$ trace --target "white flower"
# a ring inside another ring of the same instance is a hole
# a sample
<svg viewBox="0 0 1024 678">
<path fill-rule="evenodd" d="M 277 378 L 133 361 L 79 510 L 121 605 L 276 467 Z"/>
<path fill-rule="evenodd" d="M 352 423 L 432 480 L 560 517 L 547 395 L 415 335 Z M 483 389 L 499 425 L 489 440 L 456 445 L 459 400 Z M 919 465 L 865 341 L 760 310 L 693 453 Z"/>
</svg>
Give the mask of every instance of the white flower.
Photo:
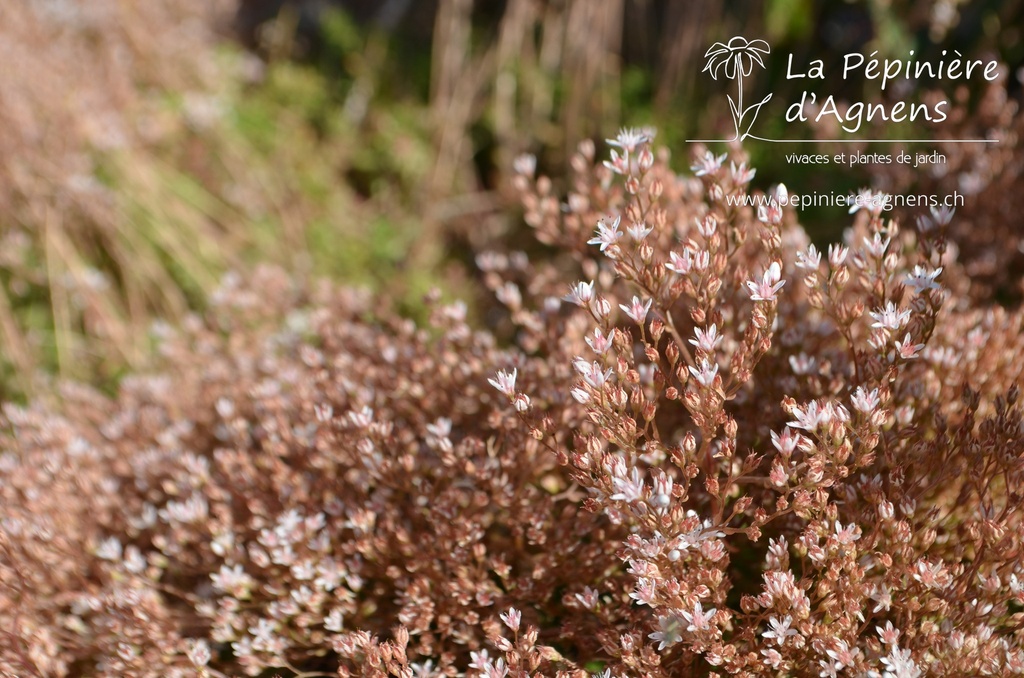
<svg viewBox="0 0 1024 678">
<path fill-rule="evenodd" d="M 511 282 L 507 282 L 496 290 L 495 294 L 497 299 L 508 307 L 513 310 L 518 310 L 522 304 L 522 296 L 518 286 Z"/>
<path fill-rule="evenodd" d="M 600 327 L 597 327 L 593 333 L 593 337 L 589 336 L 585 338 L 586 343 L 599 355 L 603 355 L 612 346 L 611 335 L 605 335 Z"/>
<path fill-rule="evenodd" d="M 790 355 L 788 361 L 795 375 L 805 375 L 813 373 L 817 368 L 817 364 L 816 359 L 812 356 L 808 356 L 806 353 L 802 352 L 797 355 Z"/>
<path fill-rule="evenodd" d="M 659 627 L 659 631 L 653 632 L 648 635 L 650 639 L 659 642 L 658 649 L 660 651 L 678 642 L 682 639 L 682 619 L 677 613 L 673 612 L 658 618 Z"/>
<path fill-rule="evenodd" d="M 778 669 L 783 661 L 782 655 L 778 651 L 773 648 L 767 648 L 760 651 L 765 658 L 763 661 L 766 665 L 772 668 Z"/>
<path fill-rule="evenodd" d="M 531 178 L 535 174 L 537 161 L 535 156 L 530 154 L 522 154 L 515 158 L 513 162 L 513 170 L 517 173 Z"/>
<path fill-rule="evenodd" d="M 469 668 L 473 668 L 482 671 L 486 670 L 485 667 L 490 664 L 491 660 L 490 659 L 488 649 L 482 649 L 478 652 L 471 651 L 470 654 L 471 661 L 469 664 Z"/>
<path fill-rule="evenodd" d="M 687 275 L 690 271 L 693 265 L 693 260 L 692 255 L 689 249 L 685 249 L 681 255 L 673 251 L 669 255 L 670 261 L 664 266 L 671 271 L 683 275 Z"/>
<path fill-rule="evenodd" d="M 594 282 L 584 282 L 580 281 L 570 287 L 570 293 L 563 298 L 564 300 L 584 308 L 594 297 Z"/>
<path fill-rule="evenodd" d="M 605 252 L 609 247 L 617 243 L 622 236 L 622 232 L 617 229 L 622 218 L 617 216 L 610 225 L 603 222 L 599 223 L 597 229 L 595 237 L 588 241 L 587 244 L 596 245 L 600 245 L 600 252 Z"/>
<path fill-rule="evenodd" d="M 613 172 L 621 175 L 627 173 L 629 168 L 628 152 L 624 151 L 621 156 L 613 149 L 610 152 L 611 159 L 609 160 L 603 161 L 603 165 Z"/>
<path fill-rule="evenodd" d="M 202 639 L 188 640 L 186 652 L 189 659 L 195 668 L 207 666 L 211 658 L 211 652 L 207 641 Z"/>
<path fill-rule="evenodd" d="M 637 324 L 642 325 L 645 320 L 654 299 L 649 299 L 644 303 L 639 297 L 634 296 L 631 303 L 628 307 L 622 303 L 618 306 Z"/>
<path fill-rule="evenodd" d="M 654 607 L 654 603 L 656 591 L 656 580 L 641 576 L 637 578 L 637 583 L 634 591 L 630 592 L 629 597 L 637 601 L 638 605 L 646 605 Z"/>
<path fill-rule="evenodd" d="M 517 632 L 520 626 L 521 618 L 521 612 L 514 607 L 510 607 L 507 613 L 500 613 L 500 617 L 507 627 L 514 632 Z"/>
<path fill-rule="evenodd" d="M 756 169 L 752 168 L 747 168 L 746 163 L 742 163 L 738 166 L 734 163 L 730 163 L 730 170 L 734 181 L 738 184 L 745 184 L 750 182 L 756 174 Z"/>
<path fill-rule="evenodd" d="M 821 258 L 821 254 L 812 243 L 808 248 L 806 252 L 797 252 L 797 258 L 796 267 L 805 269 L 817 270 L 820 264 Z"/>
<path fill-rule="evenodd" d="M 704 238 L 709 239 L 714 235 L 717 229 L 717 220 L 713 214 L 709 214 L 702 220 L 695 219 L 699 232 Z"/>
<path fill-rule="evenodd" d="M 837 541 L 841 544 L 845 545 L 849 545 L 860 539 L 861 531 L 857 524 L 851 523 L 844 527 L 839 521 L 835 521 L 834 527 L 836 532 Z"/>
<path fill-rule="evenodd" d="M 862 240 L 868 252 L 873 256 L 877 258 L 882 258 L 884 255 L 891 241 L 891 238 L 887 238 L 883 241 L 880 234 L 875 233 L 872 239 L 865 237 Z"/>
<path fill-rule="evenodd" d="M 573 366 L 577 371 L 592 388 L 597 389 L 601 389 L 606 382 L 612 377 L 612 369 L 602 370 L 601 365 L 596 362 L 589 362 L 581 357 L 577 357 L 573 362 Z"/>
<path fill-rule="evenodd" d="M 324 619 L 324 627 L 329 631 L 338 633 L 344 629 L 342 611 L 338 608 L 334 608 Z"/>
<path fill-rule="evenodd" d="M 754 280 L 746 282 L 751 294 L 751 298 L 755 301 L 772 301 L 776 299 L 776 294 L 785 284 L 785 280 L 780 280 L 781 276 L 781 268 L 777 262 L 773 262 L 765 271 L 760 281 Z"/>
<path fill-rule="evenodd" d="M 590 394 L 586 390 L 576 387 L 578 388 L 573 388 L 570 392 L 571 396 L 578 402 L 582 404 L 585 404 L 589 402 L 591 398 Z"/>
<path fill-rule="evenodd" d="M 214 588 L 238 599 L 246 599 L 255 583 L 252 578 L 246 573 L 241 565 L 237 564 L 230 568 L 224 563 L 219 571 L 210 575 Z"/>
<path fill-rule="evenodd" d="M 800 441 L 800 435 L 794 433 L 793 429 L 788 426 L 784 429 L 782 436 L 780 436 L 773 431 L 770 432 L 772 442 L 778 451 L 785 455 L 791 455 L 797 448 Z"/>
<path fill-rule="evenodd" d="M 709 72 L 716 81 L 720 71 L 730 80 L 750 75 L 755 63 L 764 69 L 764 63 L 761 55 L 766 55 L 771 52 L 768 43 L 761 39 L 748 40 L 740 36 L 735 36 L 728 43 L 716 42 L 710 47 L 705 54 L 707 61 L 703 72 Z"/>
<path fill-rule="evenodd" d="M 695 176 L 702 176 L 715 174 L 720 170 L 723 163 L 727 159 L 727 154 L 716 156 L 709 151 L 706 151 L 704 157 L 698 160 L 691 166 L 691 170 L 695 172 Z"/>
<path fill-rule="evenodd" d="M 117 561 L 121 559 L 122 555 L 122 546 L 119 540 L 115 537 L 109 537 L 98 545 L 95 551 L 95 555 L 101 559 L 111 561 Z"/>
<path fill-rule="evenodd" d="M 942 271 L 942 266 L 930 272 L 921 266 L 915 266 L 913 273 L 907 275 L 905 284 L 912 288 L 915 294 L 919 295 L 927 290 L 941 290 L 943 287 L 934 281 Z"/>
<path fill-rule="evenodd" d="M 882 674 L 882 678 L 920 678 L 922 672 L 911 657 L 911 653 L 909 649 L 903 650 L 894 645 L 891 650 L 889 655 L 882 657 L 881 660 L 886 666 L 886 671 Z"/>
<path fill-rule="evenodd" d="M 872 593 L 870 598 L 876 602 L 876 606 L 872 610 L 873 613 L 877 613 L 881 611 L 887 611 L 890 609 L 892 602 L 891 591 L 885 584 L 880 587 L 876 587 Z"/>
<path fill-rule="evenodd" d="M 509 397 L 515 396 L 515 384 L 517 376 L 517 369 L 513 369 L 511 373 L 507 373 L 503 370 L 498 371 L 496 375 L 496 379 L 489 378 L 488 381 L 492 386 Z"/>
<path fill-rule="evenodd" d="M 643 497 L 644 485 L 639 469 L 634 466 L 628 478 L 622 477 L 613 477 L 613 487 L 617 492 L 609 497 L 614 501 L 622 501 L 627 503 L 641 499 Z"/>
<path fill-rule="evenodd" d="M 849 250 L 848 248 L 842 245 L 829 245 L 829 260 L 830 264 L 833 268 L 837 268 L 843 264 L 847 257 Z"/>
<path fill-rule="evenodd" d="M 508 674 L 509 671 L 505 661 L 503 658 L 499 658 L 491 664 L 488 660 L 483 673 L 484 678 L 505 678 Z"/>
<path fill-rule="evenodd" d="M 643 240 L 652 232 L 653 228 L 643 223 L 635 223 L 627 228 L 627 232 L 634 241 L 639 242 Z"/>
<path fill-rule="evenodd" d="M 793 408 L 793 414 L 797 419 L 788 423 L 788 426 L 795 429 L 803 429 L 809 431 L 815 431 L 823 421 L 823 411 L 817 401 L 810 401 L 804 408 L 796 407 Z"/>
<path fill-rule="evenodd" d="M 869 314 L 874 321 L 872 327 L 893 331 L 900 329 L 908 322 L 910 315 L 910 309 L 899 310 L 892 301 L 888 301 L 884 308 L 869 312 Z"/>
<path fill-rule="evenodd" d="M 583 593 L 576 593 L 575 596 L 582 606 L 588 609 L 594 609 L 598 601 L 598 591 L 588 586 L 585 585 Z"/>
<path fill-rule="evenodd" d="M 770 617 L 769 622 L 770 628 L 762 633 L 762 636 L 767 639 L 775 639 L 779 646 L 784 645 L 787 637 L 798 635 L 798 631 L 791 628 L 792 619 L 791 615 L 787 615 L 781 620 L 774 616 Z"/>
<path fill-rule="evenodd" d="M 682 615 L 689 624 L 687 631 L 694 633 L 710 629 L 711 620 L 718 610 L 715 607 L 705 612 L 703 609 L 702 604 L 698 601 L 695 605 L 693 612 L 683 611 Z"/>
<path fill-rule="evenodd" d="M 718 365 L 715 363 L 710 363 L 705 359 L 701 359 L 700 370 L 692 366 L 688 368 L 691 375 L 695 378 L 702 384 L 707 387 L 711 387 L 718 372 Z"/>
<path fill-rule="evenodd" d="M 857 196 L 851 196 L 851 204 L 849 208 L 849 213 L 852 214 L 862 209 L 867 209 L 877 216 L 891 201 L 891 197 L 883 192 L 874 192 L 869 189 L 862 189 Z"/>
<path fill-rule="evenodd" d="M 872 412 L 877 408 L 880 403 L 880 399 L 877 387 L 868 393 L 863 386 L 858 386 L 855 393 L 851 398 L 854 408 L 863 413 L 867 414 Z"/>
<path fill-rule="evenodd" d="M 913 344 L 912 341 L 911 336 L 909 333 L 905 335 L 903 342 L 896 340 L 895 345 L 899 356 L 905 360 L 909 360 L 918 357 L 918 353 L 926 346 L 923 344 Z"/>
<path fill-rule="evenodd" d="M 900 631 L 894 627 L 891 621 L 887 621 L 885 627 L 877 626 L 875 629 L 882 642 L 887 645 L 894 645 L 897 643 L 900 636 Z"/>
<path fill-rule="evenodd" d="M 606 139 L 608 145 L 617 147 L 622 149 L 628 153 L 632 153 L 638 145 L 651 141 L 651 136 L 646 130 L 634 128 L 621 128 L 618 133 L 616 139 Z"/>
<path fill-rule="evenodd" d="M 689 343 L 709 353 L 715 350 L 722 342 L 724 337 L 718 334 L 717 325 L 713 323 L 706 331 L 698 327 L 694 327 L 695 335 L 695 339 L 690 339 Z"/>
</svg>

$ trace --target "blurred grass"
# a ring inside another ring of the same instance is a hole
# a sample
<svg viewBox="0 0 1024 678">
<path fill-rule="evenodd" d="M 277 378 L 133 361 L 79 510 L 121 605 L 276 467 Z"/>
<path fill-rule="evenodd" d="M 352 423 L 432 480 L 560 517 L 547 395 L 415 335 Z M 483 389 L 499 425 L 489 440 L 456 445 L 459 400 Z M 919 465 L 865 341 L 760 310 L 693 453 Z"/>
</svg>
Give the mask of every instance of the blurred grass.
<svg viewBox="0 0 1024 678">
<path fill-rule="evenodd" d="M 412 271 L 403 265 L 420 226 L 416 189 L 430 165 L 430 138 L 420 110 L 399 105 L 374 108 L 356 122 L 342 114 L 344 89 L 336 76 L 277 56 L 263 62 L 214 36 L 192 33 L 191 54 L 167 54 L 167 44 L 126 39 L 126 33 L 143 33 L 164 21 L 186 21 L 196 9 L 188 0 L 163 3 L 168 12 L 150 18 L 111 3 L 95 27 L 77 19 L 70 24 L 23 3 L 18 9 L 22 41 L 41 50 L 28 58 L 31 69 L 55 68 L 71 95 L 4 71 L 13 94 L 0 103 L 0 122 L 8 122 L 0 147 L 12 150 L 0 162 L 0 177 L 12 178 L 0 192 L 0 399 L 19 398 L 39 390 L 53 375 L 111 386 L 123 372 L 146 365 L 153 320 L 177 321 L 187 313 L 200 309 L 225 272 L 266 262 L 280 264 L 299 278 L 323 276 L 384 290 L 405 311 L 417 313 L 417 300 L 432 285 L 445 282 L 430 259 Z M 68 98 L 87 99 L 119 87 L 126 95 L 103 111 L 65 104 Z M 88 132 L 36 143 L 37 122 Z M 358 52 L 367 42 L 352 26 L 345 33 L 345 50 Z M 107 72 L 107 82 L 75 82 L 86 71 Z M 110 50 L 131 49 L 130 64 L 111 62 Z M 143 68 L 165 58 L 155 73 Z M 113 28 L 118 20 L 130 27 L 122 33 Z M 331 25 L 346 26 L 341 16 Z"/>
<path fill-rule="evenodd" d="M 1023 3 L 874 0 L 858 5 L 785 0 L 675 3 L 509 0 L 499 7 L 475 0 L 438 0 L 432 26 L 383 26 L 333 11 L 318 15 L 316 46 L 297 61 L 300 13 L 287 7 L 259 31 L 259 58 L 217 33 L 236 6 L 235 0 L 154 0 L 141 6 L 112 0 L 71 0 L 61 3 L 12 0 L 0 26 L 0 87 L 0 373 L 0 400 L 37 392 L 55 375 L 111 387 L 124 372 L 146 366 L 154 320 L 176 321 L 203 306 L 224 272 L 275 262 L 300 279 L 322 276 L 374 288 L 408 315 L 422 314 L 421 296 L 436 285 L 471 295 L 458 264 L 497 239 L 514 249 L 525 239 L 506 185 L 512 159 L 522 151 L 537 152 L 543 172 L 564 177 L 569 154 L 581 139 L 609 137 L 619 125 L 655 125 L 682 167 L 690 163 L 685 138 L 709 133 L 729 117 L 718 84 L 701 75 L 703 52 L 712 41 L 738 34 L 768 36 L 775 52 L 829 58 L 854 49 L 904 50 L 942 43 L 972 55 L 988 49 L 1012 65 L 1024 61 L 1018 25 Z M 871 183 L 865 169 L 792 167 L 764 146 L 750 148 L 760 188 L 782 180 L 801 189 L 844 190 Z M 813 236 L 835 237 L 835 213 L 825 210 L 801 215 Z M 780 111 L 759 121 L 767 133 L 784 136 Z M 781 58 L 754 88 L 780 81 Z M 849 97 L 861 95 L 863 83 L 847 83 Z"/>
</svg>

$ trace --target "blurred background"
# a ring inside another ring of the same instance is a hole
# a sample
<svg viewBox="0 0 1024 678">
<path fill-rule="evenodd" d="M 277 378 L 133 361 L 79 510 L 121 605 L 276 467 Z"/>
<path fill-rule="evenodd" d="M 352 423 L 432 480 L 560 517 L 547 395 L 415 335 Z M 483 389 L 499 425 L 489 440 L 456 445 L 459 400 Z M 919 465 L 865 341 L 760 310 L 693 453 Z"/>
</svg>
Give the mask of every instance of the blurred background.
<svg viewBox="0 0 1024 678">
<path fill-rule="evenodd" d="M 897 56 L 946 49 L 1005 63 L 999 82 L 942 87 L 955 108 L 948 124 L 916 130 L 949 158 L 945 165 L 918 172 L 892 166 L 858 168 L 789 166 L 766 143 L 748 148 L 761 190 L 783 180 L 796 191 L 877 189 L 967 194 L 953 233 L 981 297 L 1008 306 L 1021 301 L 1024 164 L 1019 107 L 1024 76 L 1024 0 L 985 2 L 934 0 L 672 2 L 667 0 L 250 0 L 7 0 L 0 11 L 0 372 L 0 401 L 44 393 L 55 378 L 78 379 L 110 390 L 124 374 L 149 364 L 153 339 L 191 312 L 201 310 L 225 274 L 270 262 L 302 280 L 322 277 L 370 287 L 399 312 L 418 317 L 423 293 L 432 287 L 466 298 L 477 311 L 488 303 L 474 282 L 474 255 L 486 247 L 533 248 L 509 185 L 513 157 L 534 152 L 542 173 L 563 178 L 570 153 L 583 138 L 601 142 L 622 125 L 655 125 L 681 173 L 691 163 L 689 137 L 728 133 L 731 121 L 721 86 L 700 72 L 708 45 L 738 34 L 763 38 L 801 63 L 822 58 L 834 74 L 850 50 Z M 819 243 L 838 238 L 849 221 L 841 211 L 806 210 L 800 218 Z M 785 60 L 778 57 L 751 93 L 796 100 L 803 85 L 784 81 Z M 852 100 L 877 98 L 878 84 L 830 81 L 829 91 Z M 937 83 L 923 82 L 891 91 L 895 98 L 926 98 Z M 757 122 L 766 136 L 782 136 L 782 107 Z M 987 148 L 942 143 L 943 138 L 998 137 L 1001 143 Z M 895 134 L 883 127 L 863 130 L 866 136 Z M 831 133 L 808 125 L 807 138 Z"/>
</svg>

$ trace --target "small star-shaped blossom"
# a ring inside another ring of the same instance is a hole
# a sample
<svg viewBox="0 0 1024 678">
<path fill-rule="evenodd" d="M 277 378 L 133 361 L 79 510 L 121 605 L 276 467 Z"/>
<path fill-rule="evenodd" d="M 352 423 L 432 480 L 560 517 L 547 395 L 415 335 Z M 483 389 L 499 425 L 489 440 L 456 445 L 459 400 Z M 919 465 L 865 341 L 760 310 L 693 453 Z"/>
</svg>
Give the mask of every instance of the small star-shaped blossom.
<svg viewBox="0 0 1024 678">
<path fill-rule="evenodd" d="M 887 238 L 883 241 L 879 233 L 875 233 L 873 237 L 870 240 L 866 237 L 863 238 L 863 242 L 868 252 L 873 256 L 877 258 L 882 258 L 885 254 L 891 241 L 891 238 Z"/>
<path fill-rule="evenodd" d="M 859 385 L 851 399 L 854 408 L 863 413 L 868 414 L 874 411 L 880 403 L 879 392 L 877 388 L 873 389 L 869 392 L 862 386 Z"/>
<path fill-rule="evenodd" d="M 590 282 L 578 282 L 571 286 L 569 294 L 563 297 L 564 300 L 584 308 L 594 297 L 594 287 L 595 283 L 592 281 Z"/>
<path fill-rule="evenodd" d="M 694 327 L 695 339 L 690 339 L 689 343 L 706 352 L 713 352 L 722 342 L 724 337 L 718 334 L 717 324 L 712 324 L 706 331 L 699 327 Z"/>
<path fill-rule="evenodd" d="M 704 238 L 709 239 L 714 235 L 717 230 L 718 221 L 713 214 L 709 214 L 703 219 L 699 220 L 695 219 L 696 224 L 699 232 Z"/>
<path fill-rule="evenodd" d="M 513 169 L 516 173 L 527 177 L 531 177 L 535 174 L 537 163 L 536 155 L 528 154 L 523 154 L 516 157 L 513 162 Z"/>
<path fill-rule="evenodd" d="M 895 645 L 898 641 L 901 633 L 900 630 L 894 627 L 891 621 L 887 621 L 885 627 L 876 626 L 876 630 L 882 642 L 887 645 Z"/>
<path fill-rule="evenodd" d="M 603 161 L 603 165 L 615 173 L 622 175 L 627 173 L 629 168 L 628 152 L 624 150 L 621 156 L 613 149 L 610 152 L 611 159 Z"/>
<path fill-rule="evenodd" d="M 848 247 L 841 245 L 829 245 L 829 260 L 830 264 L 833 268 L 837 268 L 845 262 L 849 251 Z"/>
<path fill-rule="evenodd" d="M 629 597 L 637 601 L 638 605 L 647 605 L 653 607 L 655 606 L 655 597 L 657 580 L 652 578 L 644 577 L 638 577 L 637 584 L 634 591 L 629 593 Z"/>
<path fill-rule="evenodd" d="M 605 252 L 608 248 L 617 243 L 622 236 L 622 232 L 618 230 L 618 228 L 622 217 L 616 217 L 611 224 L 607 224 L 602 221 L 598 225 L 595 237 L 588 241 L 587 244 L 595 245 L 599 245 L 601 252 Z"/>
<path fill-rule="evenodd" d="M 669 262 L 665 264 L 666 269 L 681 275 L 687 275 L 690 271 L 693 265 L 693 259 L 690 249 L 685 249 L 681 255 L 673 251 L 669 255 Z"/>
<path fill-rule="evenodd" d="M 911 657 L 911 651 L 907 649 L 902 650 L 898 647 L 894 645 L 891 650 L 889 655 L 881 657 L 882 663 L 886 665 L 886 670 L 883 674 L 883 678 L 920 678 L 922 672 Z"/>
<path fill-rule="evenodd" d="M 652 232 L 653 228 L 648 226 L 644 223 L 635 223 L 627 228 L 627 232 L 634 241 L 639 242 L 643 240 Z"/>
<path fill-rule="evenodd" d="M 517 376 L 517 369 L 513 369 L 510 374 L 502 370 L 498 371 L 495 378 L 489 378 L 488 381 L 492 386 L 509 397 L 515 396 L 515 384 Z"/>
<path fill-rule="evenodd" d="M 718 371 L 718 364 L 712 363 L 705 359 L 701 359 L 700 369 L 690 366 L 688 369 L 692 376 L 704 386 L 709 388 L 713 384 Z"/>
<path fill-rule="evenodd" d="M 630 318 L 639 325 L 643 325 L 653 301 L 653 299 L 649 299 L 645 302 L 638 297 L 634 296 L 629 306 L 622 304 L 618 305 Z"/>
<path fill-rule="evenodd" d="M 695 605 L 692 613 L 688 611 L 682 611 L 682 615 L 689 624 L 686 630 L 692 633 L 708 630 L 711 626 L 710 622 L 717 611 L 715 607 L 704 612 L 702 604 L 698 601 Z"/>
<path fill-rule="evenodd" d="M 801 251 L 797 252 L 797 258 L 796 267 L 811 270 L 817 270 L 820 264 L 821 258 L 821 254 L 812 243 L 805 252 Z"/>
<path fill-rule="evenodd" d="M 630 502 L 642 499 L 644 490 L 644 483 L 639 470 L 635 466 L 628 477 L 613 477 L 613 488 L 617 491 L 609 497 L 614 501 Z"/>
<path fill-rule="evenodd" d="M 500 613 L 500 617 L 507 627 L 514 632 L 519 630 L 521 619 L 521 612 L 514 607 L 510 607 L 507 612 Z"/>
<path fill-rule="evenodd" d="M 746 284 L 749 288 L 752 300 L 757 301 L 772 301 L 776 299 L 777 292 L 784 286 L 786 281 L 781 279 L 781 269 L 778 262 L 773 262 L 765 271 L 760 281 L 755 280 L 747 281 Z"/>
<path fill-rule="evenodd" d="M 851 204 L 849 208 L 849 213 L 852 214 L 863 208 L 868 210 L 877 217 L 891 202 L 891 196 L 883 192 L 874 192 L 869 189 L 862 189 L 857 196 L 851 196 Z"/>
<path fill-rule="evenodd" d="M 750 182 L 754 177 L 756 173 L 756 169 L 747 167 L 745 162 L 737 166 L 734 162 L 730 164 L 730 169 L 734 182 L 738 184 L 745 184 Z"/>
<path fill-rule="evenodd" d="M 591 399 L 590 394 L 584 389 L 576 387 L 578 388 L 573 388 L 570 392 L 571 396 L 578 402 L 581 404 L 587 404 Z"/>
<path fill-rule="evenodd" d="M 906 360 L 917 358 L 919 353 L 925 346 L 923 343 L 919 344 L 914 344 L 909 333 L 905 335 L 905 336 L 902 342 L 898 340 L 895 343 L 898 355 L 903 359 Z"/>
<path fill-rule="evenodd" d="M 620 129 L 615 139 L 606 139 L 608 145 L 617 147 L 622 149 L 628 153 L 632 153 L 641 144 L 649 142 L 651 138 L 650 134 L 646 131 L 642 129 L 624 127 Z"/>
<path fill-rule="evenodd" d="M 767 639 L 774 639 L 780 647 L 784 645 L 787 638 L 791 636 L 799 635 L 798 631 L 789 627 L 793 621 L 791 615 L 787 615 L 781 619 L 774 616 L 770 617 L 769 622 L 769 629 L 763 632 L 762 636 Z"/>
<path fill-rule="evenodd" d="M 612 373 L 612 369 L 602 370 L 601 365 L 596 362 L 589 362 L 581 357 L 577 357 L 573 362 L 573 366 L 584 379 L 588 385 L 595 389 L 601 389 L 606 382 L 611 378 Z"/>
<path fill-rule="evenodd" d="M 695 172 L 695 176 L 701 176 L 712 175 L 718 172 L 721 168 L 723 163 L 727 158 L 727 154 L 723 154 L 719 156 L 715 156 L 712 152 L 707 151 L 703 157 L 695 162 L 690 169 Z"/>
<path fill-rule="evenodd" d="M 888 611 L 892 604 L 892 598 L 890 589 L 885 585 L 876 588 L 869 597 L 877 603 L 871 612 L 876 613 L 883 611 Z"/>
<path fill-rule="evenodd" d="M 892 301 L 888 301 L 885 307 L 869 313 L 874 322 L 871 327 L 894 331 L 900 329 L 908 322 L 910 315 L 909 309 L 899 310 Z"/>
<path fill-rule="evenodd" d="M 802 429 L 813 432 L 823 423 L 824 416 L 824 411 L 819 405 L 817 401 L 810 401 L 804 408 L 796 407 L 793 408 L 793 414 L 797 419 L 788 423 L 788 427 L 796 429 Z"/>
<path fill-rule="evenodd" d="M 587 343 L 596 354 L 603 355 L 610 348 L 612 343 L 611 339 L 611 335 L 605 335 L 600 327 L 594 329 L 593 337 L 588 336 L 584 339 Z"/>
<path fill-rule="evenodd" d="M 942 267 L 929 271 L 923 267 L 918 265 L 914 269 L 913 273 L 907 275 L 905 284 L 912 288 L 915 294 L 919 295 L 925 291 L 930 290 L 941 290 L 943 287 L 934 281 L 942 271 Z"/>
<path fill-rule="evenodd" d="M 848 545 L 860 539 L 861 531 L 857 524 L 851 523 L 844 527 L 839 521 L 835 521 L 835 528 L 837 541 L 841 544 Z"/>
<path fill-rule="evenodd" d="M 772 431 L 770 433 L 772 442 L 778 451 L 784 455 L 790 455 L 799 447 L 801 435 L 795 433 L 793 428 L 787 426 L 784 430 L 781 436 Z"/>
<path fill-rule="evenodd" d="M 659 643 L 658 650 L 660 651 L 682 640 L 682 620 L 679 614 L 671 612 L 668 614 L 658 618 L 659 630 L 648 635 L 649 638 Z"/>
</svg>

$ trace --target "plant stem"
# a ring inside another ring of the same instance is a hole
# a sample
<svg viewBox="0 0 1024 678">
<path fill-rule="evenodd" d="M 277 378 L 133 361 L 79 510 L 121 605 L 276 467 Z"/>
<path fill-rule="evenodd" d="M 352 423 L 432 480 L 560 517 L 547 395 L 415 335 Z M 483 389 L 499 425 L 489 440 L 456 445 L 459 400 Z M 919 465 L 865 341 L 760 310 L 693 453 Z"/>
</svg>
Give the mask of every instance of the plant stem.
<svg viewBox="0 0 1024 678">
<path fill-rule="evenodd" d="M 741 131 L 740 129 L 744 112 L 743 105 L 743 81 L 742 64 L 739 60 L 736 65 L 737 69 L 738 94 L 737 101 L 736 126 L 736 139 L 740 140 Z"/>
</svg>

